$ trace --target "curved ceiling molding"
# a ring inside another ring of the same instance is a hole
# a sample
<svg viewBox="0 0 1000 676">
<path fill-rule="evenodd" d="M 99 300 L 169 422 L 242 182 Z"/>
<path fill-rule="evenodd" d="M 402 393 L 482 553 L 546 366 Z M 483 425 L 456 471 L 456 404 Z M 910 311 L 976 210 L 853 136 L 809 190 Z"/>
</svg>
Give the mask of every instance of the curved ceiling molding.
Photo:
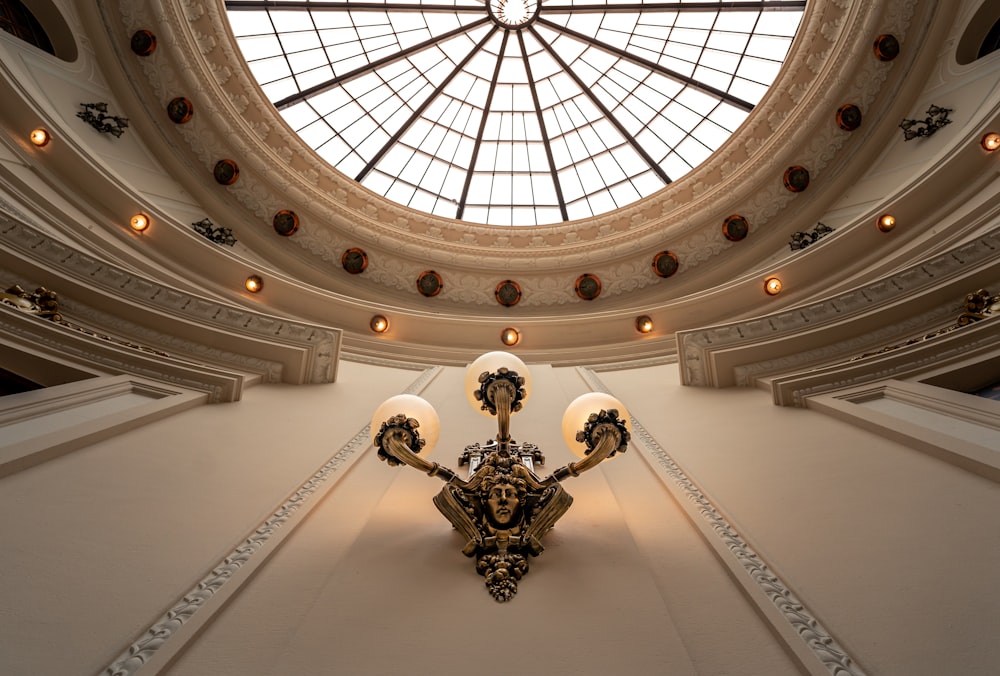
<svg viewBox="0 0 1000 676">
<path fill-rule="evenodd" d="M 294 242 L 325 260 L 335 260 L 352 244 L 377 246 L 384 255 L 406 257 L 408 248 L 417 247 L 423 260 L 477 270 L 489 269 L 562 270 L 606 257 L 649 256 L 649 248 L 668 238 L 693 266 L 722 252 L 724 244 L 699 256 L 715 238 L 719 195 L 726 195 L 724 211 L 743 211 L 762 227 L 795 198 L 781 192 L 780 171 L 797 160 L 789 152 L 806 148 L 816 178 L 847 140 L 828 119 L 846 97 L 868 106 L 878 94 L 892 66 L 872 59 L 867 44 L 872 31 L 890 21 L 896 34 L 904 35 L 916 2 L 910 1 L 885 18 L 868 2 L 814 2 L 806 13 L 797 43 L 810 42 L 812 50 L 793 49 L 773 91 L 757 107 L 746 124 L 707 162 L 655 195 L 610 214 L 567 224 L 503 229 L 432 217 L 388 202 L 330 168 L 290 130 L 242 67 L 242 60 L 218 4 L 198 5 L 196 10 L 165 2 L 161 31 L 173 26 L 189 29 L 163 41 L 168 46 L 138 64 L 157 100 L 196 90 L 203 115 L 183 129 L 167 130 L 181 135 L 199 161 L 209 169 L 219 157 L 233 156 L 246 169 L 246 178 L 228 192 L 259 220 L 294 202 L 305 223 Z M 119 4 L 126 27 L 112 27 L 121 34 L 155 22 L 143 5 Z M 493 283 L 484 284 L 478 302 L 490 303 Z M 843 81 L 844 69 L 857 75 L 853 82 Z M 525 287 L 525 303 L 531 303 L 529 287 Z"/>
</svg>

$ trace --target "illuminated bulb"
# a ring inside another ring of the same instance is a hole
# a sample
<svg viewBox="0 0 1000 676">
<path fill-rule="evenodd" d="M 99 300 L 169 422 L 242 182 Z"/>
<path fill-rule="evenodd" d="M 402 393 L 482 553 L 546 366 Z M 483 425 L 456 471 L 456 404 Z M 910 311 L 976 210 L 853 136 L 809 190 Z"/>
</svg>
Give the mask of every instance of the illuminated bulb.
<svg viewBox="0 0 1000 676">
<path fill-rule="evenodd" d="M 766 279 L 764 284 L 765 292 L 769 295 L 776 295 L 782 291 L 782 281 L 776 277 L 771 277 Z"/>
<path fill-rule="evenodd" d="M 522 401 L 527 401 L 531 394 L 532 380 L 529 369 L 521 359 L 511 353 L 502 351 L 493 351 L 481 355 L 467 367 L 463 386 L 468 401 L 472 407 L 486 417 L 491 417 L 490 412 L 482 410 L 482 403 L 475 398 L 474 392 L 480 389 L 479 377 L 483 372 L 497 373 L 501 367 L 514 372 L 525 379 L 523 387 L 525 394 Z"/>
<path fill-rule="evenodd" d="M 886 233 L 891 231 L 896 225 L 896 221 L 895 217 L 889 214 L 883 214 L 877 221 L 876 225 L 879 230 Z"/>
<path fill-rule="evenodd" d="M 32 143 L 38 147 L 42 147 L 48 144 L 51 138 L 49 133 L 44 128 L 37 128 L 30 133 L 29 138 Z"/>
<path fill-rule="evenodd" d="M 382 333 L 386 332 L 389 326 L 389 323 L 387 318 L 381 315 L 374 315 L 370 322 L 370 327 L 373 332 L 378 333 Z"/>
<path fill-rule="evenodd" d="M 513 328 L 505 328 L 501 333 L 501 340 L 504 345 L 509 346 L 515 345 L 519 342 L 520 338 L 519 332 Z"/>
<path fill-rule="evenodd" d="M 644 315 L 638 317 L 635 322 L 637 331 L 644 334 L 652 332 L 653 327 L 652 319 L 648 316 Z"/>
<path fill-rule="evenodd" d="M 245 283 L 245 287 L 249 292 L 253 293 L 257 293 L 261 290 L 263 286 L 263 282 L 262 278 L 256 275 L 252 275 L 246 279 Z"/>
<path fill-rule="evenodd" d="M 571 451 L 580 458 L 584 458 L 588 452 L 585 442 L 575 440 L 577 432 L 583 430 L 591 414 L 596 414 L 603 410 L 617 410 L 619 419 L 623 420 L 629 433 L 632 434 L 631 416 L 621 401 L 610 395 L 598 392 L 591 392 L 579 396 L 571 402 L 564 413 L 561 426 L 564 440 Z"/>
<path fill-rule="evenodd" d="M 420 423 L 416 431 L 426 443 L 419 452 L 423 456 L 429 454 L 436 444 L 440 434 L 440 422 L 438 414 L 431 404 L 422 398 L 415 395 L 402 394 L 391 397 L 382 403 L 373 415 L 370 428 L 370 436 L 373 443 L 381 428 L 382 423 L 395 416 L 401 414 Z"/>
<path fill-rule="evenodd" d="M 982 147 L 988 152 L 992 152 L 1000 148 L 1000 134 L 993 132 L 989 132 L 982 137 L 981 142 Z"/>
<path fill-rule="evenodd" d="M 135 231 L 140 233 L 148 229 L 150 222 L 149 217 L 144 214 L 140 213 L 133 216 L 130 220 L 130 227 Z"/>
</svg>

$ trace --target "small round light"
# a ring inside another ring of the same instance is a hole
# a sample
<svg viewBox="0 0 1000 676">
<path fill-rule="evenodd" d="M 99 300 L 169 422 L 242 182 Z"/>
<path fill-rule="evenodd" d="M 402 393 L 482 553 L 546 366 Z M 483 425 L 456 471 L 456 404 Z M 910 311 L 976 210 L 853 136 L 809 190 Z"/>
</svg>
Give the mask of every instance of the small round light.
<svg viewBox="0 0 1000 676">
<path fill-rule="evenodd" d="M 31 143 L 38 147 L 42 147 L 48 144 L 51 139 L 51 137 L 48 131 L 42 128 L 37 128 L 32 131 L 29 136 Z"/>
<path fill-rule="evenodd" d="M 251 275 L 246 279 L 245 284 L 246 290 L 252 293 L 257 293 L 261 291 L 263 286 L 263 281 L 261 277 L 257 275 Z"/>
<path fill-rule="evenodd" d="M 501 342 L 507 346 L 514 346 L 520 341 L 520 334 L 516 329 L 508 327 L 501 332 Z"/>
<path fill-rule="evenodd" d="M 148 216 L 139 212 L 130 218 L 130 227 L 135 231 L 141 233 L 148 229 L 150 225 L 150 220 Z"/>
<path fill-rule="evenodd" d="M 988 152 L 993 152 L 1000 148 L 1000 134 L 993 132 L 989 132 L 982 137 L 981 142 L 981 146 Z"/>
<path fill-rule="evenodd" d="M 765 280 L 764 286 L 765 292 L 769 295 L 776 295 L 782 291 L 782 283 L 780 279 L 776 277 L 770 277 Z"/>
<path fill-rule="evenodd" d="M 879 217 L 876 223 L 878 230 L 885 233 L 890 232 L 896 225 L 896 218 L 890 214 L 884 214 Z"/>
<path fill-rule="evenodd" d="M 637 317 L 635 323 L 637 331 L 644 334 L 649 333 L 653 330 L 653 322 L 651 318 L 645 314 L 641 316 Z"/>
<path fill-rule="evenodd" d="M 389 327 L 389 321 L 385 316 L 379 315 L 372 316 L 370 323 L 370 327 L 373 332 L 378 333 L 383 333 L 387 331 Z"/>
</svg>

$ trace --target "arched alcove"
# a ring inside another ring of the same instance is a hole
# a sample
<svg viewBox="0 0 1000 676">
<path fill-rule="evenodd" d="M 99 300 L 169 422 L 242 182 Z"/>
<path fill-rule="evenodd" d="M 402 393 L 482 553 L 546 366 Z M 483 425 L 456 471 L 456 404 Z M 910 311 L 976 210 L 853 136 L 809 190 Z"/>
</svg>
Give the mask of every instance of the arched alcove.
<svg viewBox="0 0 1000 676">
<path fill-rule="evenodd" d="M 966 65 L 986 56 L 1000 48 L 1000 0 L 985 0 L 972 17 L 962 34 L 956 50 L 956 60 L 961 65 Z"/>
<path fill-rule="evenodd" d="M 78 55 L 77 45 L 71 29 L 60 11 L 51 0 L 0 0 L 0 27 L 6 32 L 34 46 L 67 62 L 75 61 Z"/>
</svg>

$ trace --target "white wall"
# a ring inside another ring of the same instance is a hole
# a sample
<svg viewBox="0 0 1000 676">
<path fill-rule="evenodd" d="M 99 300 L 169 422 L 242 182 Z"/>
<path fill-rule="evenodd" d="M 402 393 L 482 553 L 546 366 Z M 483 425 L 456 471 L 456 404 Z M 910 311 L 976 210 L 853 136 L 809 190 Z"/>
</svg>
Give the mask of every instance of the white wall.
<svg viewBox="0 0 1000 676">
<path fill-rule="evenodd" d="M 277 546 L 261 548 L 255 576 L 232 581 L 229 603 L 198 609 L 208 626 L 169 638 L 170 674 L 409 673 L 522 670 L 526 673 L 798 674 L 794 660 L 670 491 L 641 443 L 595 471 L 565 483 L 576 502 L 552 532 L 510 604 L 493 602 L 451 528 L 430 503 L 439 481 L 407 468 L 388 468 L 364 447 L 328 480 L 329 494 L 301 507 L 302 525 Z M 1000 499 L 996 484 L 816 411 L 776 407 L 759 390 L 681 388 L 674 365 L 598 374 L 764 560 L 868 674 L 992 674 L 999 594 L 996 520 Z M 7 673 L 83 674 L 99 672 L 202 579 L 360 429 L 380 399 L 406 388 L 420 373 L 343 362 L 339 383 L 323 386 L 258 386 L 236 404 L 201 406 L 0 480 L 0 506 L 6 514 L 0 551 L 0 650 Z M 535 394 L 511 424 L 516 440 L 537 442 L 547 454 L 547 472 L 571 459 L 557 437 L 562 409 L 587 386 L 575 370 L 534 366 Z M 442 415 L 443 435 L 434 459 L 452 466 L 463 445 L 493 436 L 492 422 L 470 410 L 461 392 L 461 369 L 443 369 L 424 392 Z M 139 673 L 155 673 L 166 665 L 152 663 Z"/>
</svg>

